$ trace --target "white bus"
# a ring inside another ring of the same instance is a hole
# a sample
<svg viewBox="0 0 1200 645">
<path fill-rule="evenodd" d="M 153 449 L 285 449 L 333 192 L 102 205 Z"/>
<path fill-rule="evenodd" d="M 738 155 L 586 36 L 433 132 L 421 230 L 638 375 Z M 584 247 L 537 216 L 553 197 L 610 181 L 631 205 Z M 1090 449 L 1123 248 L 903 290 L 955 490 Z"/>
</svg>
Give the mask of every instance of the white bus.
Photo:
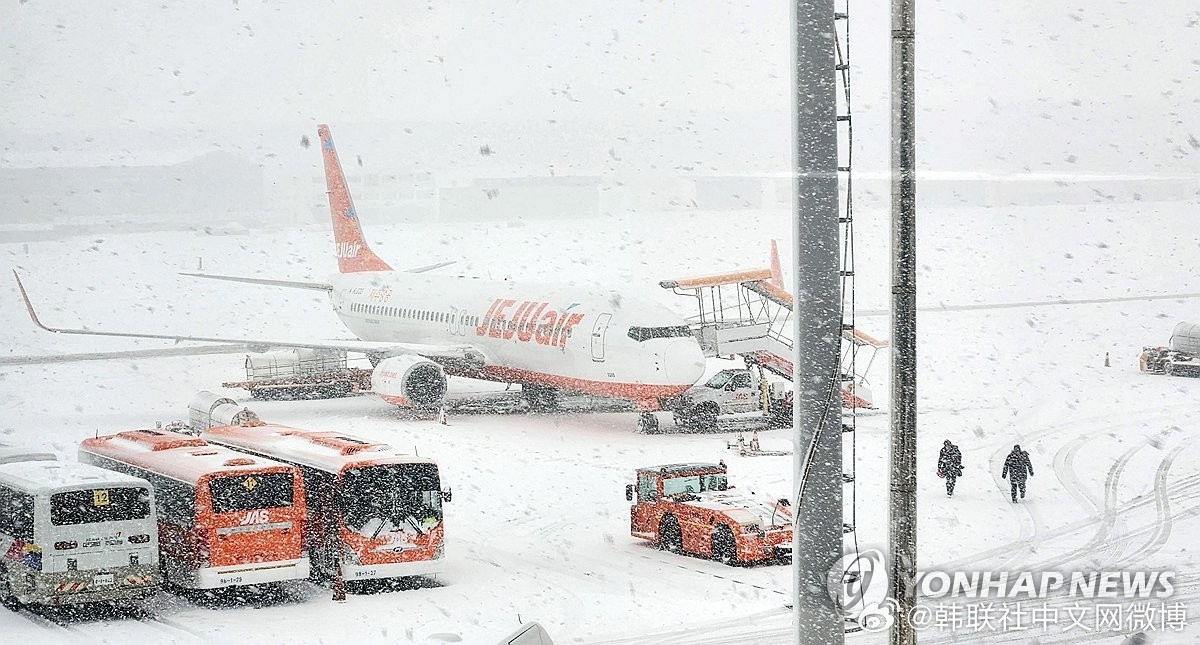
<svg viewBox="0 0 1200 645">
<path fill-rule="evenodd" d="M 10 605 L 18 603 L 53 605 L 136 599 L 155 593 L 160 582 L 158 571 L 158 538 L 153 492 L 147 480 L 83 464 L 52 461 L 27 461 L 0 465 L 0 600 Z"/>
</svg>

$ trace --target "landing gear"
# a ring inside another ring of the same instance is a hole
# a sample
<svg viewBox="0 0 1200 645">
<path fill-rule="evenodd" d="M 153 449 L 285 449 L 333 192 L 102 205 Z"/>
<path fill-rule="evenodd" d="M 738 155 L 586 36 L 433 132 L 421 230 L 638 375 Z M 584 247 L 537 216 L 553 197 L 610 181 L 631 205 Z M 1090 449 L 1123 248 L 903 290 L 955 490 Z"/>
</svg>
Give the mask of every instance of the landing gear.
<svg viewBox="0 0 1200 645">
<path fill-rule="evenodd" d="M 674 413 L 675 424 L 692 431 L 711 431 L 717 429 L 717 420 L 719 413 L 719 408 L 715 403 L 707 402 L 691 408 L 677 408 Z"/>
<path fill-rule="evenodd" d="M 638 422 L 638 430 L 645 434 L 657 434 L 659 431 L 659 423 L 656 415 L 651 412 L 642 412 L 639 417 Z"/>
<path fill-rule="evenodd" d="M 526 384 L 522 386 L 522 394 L 529 405 L 530 409 L 536 412 L 548 412 L 557 410 L 559 401 L 558 391 L 552 388 L 542 386 Z"/>
</svg>

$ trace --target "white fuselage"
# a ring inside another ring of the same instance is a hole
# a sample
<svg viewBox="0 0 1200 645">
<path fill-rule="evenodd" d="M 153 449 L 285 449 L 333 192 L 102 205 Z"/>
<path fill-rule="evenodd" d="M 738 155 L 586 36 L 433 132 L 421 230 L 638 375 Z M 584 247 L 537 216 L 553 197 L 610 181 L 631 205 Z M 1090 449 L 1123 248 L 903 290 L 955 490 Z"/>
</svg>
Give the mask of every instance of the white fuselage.
<svg viewBox="0 0 1200 645">
<path fill-rule="evenodd" d="M 685 320 L 661 306 L 612 293 L 607 294 L 564 286 L 394 272 L 337 273 L 331 280 L 333 307 L 351 333 L 366 341 L 416 343 L 430 345 L 468 345 L 485 353 L 485 367 L 462 374 L 478 378 L 537 385 L 645 401 L 673 395 L 689 388 L 704 372 L 704 359 L 697 340 L 688 332 Z"/>
</svg>

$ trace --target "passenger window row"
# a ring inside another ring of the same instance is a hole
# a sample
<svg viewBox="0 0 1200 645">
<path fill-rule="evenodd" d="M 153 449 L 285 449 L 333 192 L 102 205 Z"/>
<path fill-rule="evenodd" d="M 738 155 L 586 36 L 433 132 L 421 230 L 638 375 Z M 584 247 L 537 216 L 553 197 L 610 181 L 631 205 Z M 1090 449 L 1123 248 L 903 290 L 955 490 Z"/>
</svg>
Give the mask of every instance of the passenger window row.
<svg viewBox="0 0 1200 645">
<path fill-rule="evenodd" d="M 363 313 L 363 314 L 424 321 L 441 322 L 450 322 L 453 314 L 424 310 L 419 310 L 381 305 L 352 303 L 350 309 L 353 313 Z M 475 316 L 464 316 L 462 320 L 463 324 L 478 326 L 479 318 Z"/>
</svg>

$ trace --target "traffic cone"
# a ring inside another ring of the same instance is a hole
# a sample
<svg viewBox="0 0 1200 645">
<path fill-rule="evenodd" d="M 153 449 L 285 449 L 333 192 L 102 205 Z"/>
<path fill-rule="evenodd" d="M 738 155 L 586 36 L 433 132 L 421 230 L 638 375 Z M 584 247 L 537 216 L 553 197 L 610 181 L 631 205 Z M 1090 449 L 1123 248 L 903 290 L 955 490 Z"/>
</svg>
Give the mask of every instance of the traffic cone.
<svg viewBox="0 0 1200 645">
<path fill-rule="evenodd" d="M 341 568 L 339 564 L 336 571 L 332 587 L 332 599 L 336 602 L 345 602 L 346 598 L 345 585 Z"/>
<path fill-rule="evenodd" d="M 1105 367 L 1110 367 L 1110 361 L 1109 354 L 1110 353 L 1106 352 L 1104 364 Z"/>
</svg>

